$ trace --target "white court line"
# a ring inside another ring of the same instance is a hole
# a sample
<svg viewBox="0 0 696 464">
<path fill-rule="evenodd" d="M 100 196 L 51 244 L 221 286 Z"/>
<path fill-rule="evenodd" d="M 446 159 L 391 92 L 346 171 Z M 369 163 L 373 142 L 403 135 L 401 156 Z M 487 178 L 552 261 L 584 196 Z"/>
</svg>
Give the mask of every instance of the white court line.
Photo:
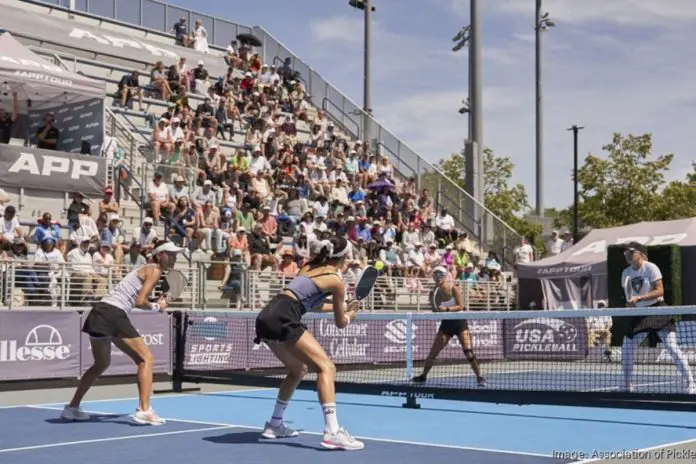
<svg viewBox="0 0 696 464">
<path fill-rule="evenodd" d="M 274 390 L 270 388 L 254 388 L 252 389 L 230 390 L 207 392 L 177 393 L 171 393 L 152 395 L 151 399 L 161 398 L 180 397 L 202 396 L 220 394 L 247 393 L 261 391 Z M 140 399 L 137 397 L 125 397 L 123 398 L 100 399 L 92 400 L 86 400 L 82 402 L 83 404 L 100 403 L 122 401 L 135 401 Z M 52 403 L 28 404 L 6 405 L 0 406 L 0 410 L 27 407 L 48 406 L 61 403 L 57 402 L 50 402 Z"/>
<path fill-rule="evenodd" d="M 360 436 L 356 436 L 356 438 L 372 441 L 389 443 L 414 445 L 431 447 L 484 452 L 503 454 L 520 455 L 542 457 L 553 457 L 552 455 L 493 449 L 440 444 L 411 441 L 391 439 Z M 167 421 L 199 425 L 204 425 L 215 426 L 225 428 L 240 428 L 252 430 L 263 430 L 263 427 L 231 424 L 225 423 L 202 421 L 172 418 L 166 418 Z M 85 413 L 116 416 L 120 416 L 121 414 L 90 410 Z M 62 408 L 43 406 L 25 406 L 36 409 L 58 410 L 62 410 Z M 311 432 L 302 430 L 301 434 L 317 436 L 323 435 L 323 432 Z"/>
<path fill-rule="evenodd" d="M 0 453 L 6 453 L 22 451 L 31 451 L 40 449 L 60 447 L 85 444 L 124 440 L 142 438 L 149 438 L 161 436 L 166 436 L 209 431 L 233 428 L 235 426 L 216 426 L 214 427 L 203 428 L 188 430 L 173 431 L 165 432 L 133 435 L 105 438 L 53 443 L 13 448 L 0 449 Z"/>
<path fill-rule="evenodd" d="M 696 439 L 690 439 L 681 441 L 663 444 L 645 448 L 632 450 L 633 451 L 629 452 L 635 454 L 644 453 L 657 450 L 664 448 L 672 447 L 696 442 Z M 583 464 L 599 462 L 609 459 L 607 458 L 593 458 L 589 459 L 575 462 L 574 464 Z"/>
<path fill-rule="evenodd" d="M 676 384 L 678 381 L 664 381 L 662 382 L 653 382 L 636 384 L 632 385 L 635 387 L 640 387 L 658 385 Z M 618 386 L 612 387 L 606 387 L 588 390 L 588 391 L 593 392 L 609 391 L 622 389 L 624 387 Z"/>
</svg>

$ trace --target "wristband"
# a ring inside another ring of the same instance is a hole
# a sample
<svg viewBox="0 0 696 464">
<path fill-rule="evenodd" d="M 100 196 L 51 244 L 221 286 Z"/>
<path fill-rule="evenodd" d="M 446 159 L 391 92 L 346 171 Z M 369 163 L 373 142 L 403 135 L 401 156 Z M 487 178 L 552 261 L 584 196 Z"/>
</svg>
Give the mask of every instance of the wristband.
<svg viewBox="0 0 696 464">
<path fill-rule="evenodd" d="M 151 303 L 149 304 L 150 310 L 155 311 L 159 311 L 160 309 L 160 305 L 156 303 Z"/>
</svg>

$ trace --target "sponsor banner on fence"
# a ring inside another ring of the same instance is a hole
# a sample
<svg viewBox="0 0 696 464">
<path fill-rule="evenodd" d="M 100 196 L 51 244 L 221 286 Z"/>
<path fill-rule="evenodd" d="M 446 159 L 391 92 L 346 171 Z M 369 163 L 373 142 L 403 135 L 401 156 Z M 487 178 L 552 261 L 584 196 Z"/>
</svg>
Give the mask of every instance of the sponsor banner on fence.
<svg viewBox="0 0 696 464">
<path fill-rule="evenodd" d="M 243 369 L 247 367 L 248 344 L 253 332 L 248 330 L 249 322 L 254 323 L 254 319 L 240 318 L 232 318 L 223 314 L 216 313 L 190 315 L 186 341 L 184 369 L 201 371 L 210 370 L 220 370 Z"/>
<path fill-rule="evenodd" d="M 164 313 L 131 313 L 129 316 L 133 324 L 143 338 L 145 343 L 150 349 L 154 358 L 153 369 L 154 374 L 172 374 L 172 328 L 171 317 Z M 104 375 L 128 375 L 137 373 L 137 367 L 132 359 L 117 348 L 112 343 L 111 354 L 111 363 Z M 82 363 L 81 371 L 85 372 L 93 363 L 93 357 L 91 352 L 90 337 L 82 332 Z"/>
<path fill-rule="evenodd" d="M 44 115 L 48 112 L 52 113 L 55 119 L 54 125 L 60 132 L 57 149 L 64 152 L 81 153 L 83 141 L 89 143 L 91 155 L 98 155 L 103 141 L 104 130 L 103 125 L 104 115 L 103 100 L 96 99 L 91 101 L 85 101 L 74 103 L 68 103 L 52 108 L 29 112 L 29 140 L 32 145 L 37 145 L 37 133 L 39 126 L 43 124 Z"/>
<path fill-rule="evenodd" d="M 530 319 L 509 319 L 504 321 L 505 357 L 510 360 L 571 360 L 582 359 L 586 357 L 587 339 L 586 322 L 585 318 L 561 318 L 546 317 Z"/>
<path fill-rule="evenodd" d="M 501 320 L 472 320 L 468 323 L 472 339 L 473 350 L 478 360 L 482 361 L 499 360 L 504 359 L 503 325 Z M 461 345 L 457 337 L 455 335 L 437 358 L 442 359 L 462 359 L 464 355 Z M 423 360 L 427 357 L 429 346 L 433 340 L 429 340 L 427 348 L 419 353 L 414 353 L 414 359 Z M 435 332 L 439 326 L 439 322 L 431 321 L 427 322 L 434 322 L 435 328 Z"/>
<path fill-rule="evenodd" d="M 0 380 L 17 380 L 46 378 L 77 378 L 80 373 L 80 315 L 70 312 L 0 312 Z"/>
<path fill-rule="evenodd" d="M 0 144 L 0 185 L 66 192 L 81 192 L 87 195 L 94 194 L 101 194 L 106 183 L 106 159 L 94 156 L 80 155 L 70 153 Z"/>
</svg>

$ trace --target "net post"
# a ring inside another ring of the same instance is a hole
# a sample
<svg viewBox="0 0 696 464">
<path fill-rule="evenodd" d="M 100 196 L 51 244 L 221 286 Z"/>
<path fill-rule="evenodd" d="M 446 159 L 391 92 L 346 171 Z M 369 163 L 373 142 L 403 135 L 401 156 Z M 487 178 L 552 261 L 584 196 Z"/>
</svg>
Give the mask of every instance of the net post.
<svg viewBox="0 0 696 464">
<path fill-rule="evenodd" d="M 406 370 L 407 382 L 413 377 L 413 346 L 412 342 L 413 338 L 413 332 L 412 313 L 408 312 L 406 315 Z M 411 394 L 407 394 L 406 398 L 406 402 L 402 404 L 402 407 L 413 409 L 420 409 L 420 405 L 416 400 L 415 396 Z"/>
<path fill-rule="evenodd" d="M 197 387 L 183 388 L 183 368 L 185 357 L 185 326 L 187 321 L 183 311 L 175 311 L 171 313 L 173 323 L 174 343 L 174 363 L 172 377 L 172 389 L 153 390 L 153 394 L 177 393 L 192 392 L 198 392 L 202 390 Z"/>
</svg>

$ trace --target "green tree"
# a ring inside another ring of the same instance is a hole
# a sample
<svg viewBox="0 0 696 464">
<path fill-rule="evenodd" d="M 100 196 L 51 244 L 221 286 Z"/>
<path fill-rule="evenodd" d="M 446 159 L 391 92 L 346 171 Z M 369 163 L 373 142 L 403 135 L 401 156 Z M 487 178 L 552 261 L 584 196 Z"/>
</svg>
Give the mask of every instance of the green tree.
<svg viewBox="0 0 696 464">
<path fill-rule="evenodd" d="M 665 182 L 665 172 L 669 170 L 674 154 L 664 154 L 653 158 L 651 134 L 623 136 L 619 133 L 614 133 L 611 142 L 602 148 L 607 154 L 606 159 L 589 153 L 584 164 L 578 171 L 579 190 L 580 194 L 579 217 L 585 226 L 593 228 L 604 228 L 630 224 L 640 221 L 657 220 L 659 215 L 656 206 L 661 204 L 662 188 Z M 572 205 L 569 209 L 572 214 Z"/>
<path fill-rule="evenodd" d="M 511 185 L 514 165 L 509 157 L 497 157 L 490 148 L 485 148 L 483 152 L 484 186 L 484 205 L 521 235 L 527 237 L 538 237 L 543 227 L 521 218 L 530 208 L 527 192 L 522 184 Z M 461 153 L 453 153 L 448 159 L 440 160 L 437 165 L 438 169 L 460 187 L 465 189 L 465 156 Z"/>
<path fill-rule="evenodd" d="M 654 220 L 669 220 L 696 217 L 696 162 L 692 162 L 692 172 L 688 173 L 684 180 L 672 181 L 663 190 L 660 198 L 655 207 Z"/>
</svg>

